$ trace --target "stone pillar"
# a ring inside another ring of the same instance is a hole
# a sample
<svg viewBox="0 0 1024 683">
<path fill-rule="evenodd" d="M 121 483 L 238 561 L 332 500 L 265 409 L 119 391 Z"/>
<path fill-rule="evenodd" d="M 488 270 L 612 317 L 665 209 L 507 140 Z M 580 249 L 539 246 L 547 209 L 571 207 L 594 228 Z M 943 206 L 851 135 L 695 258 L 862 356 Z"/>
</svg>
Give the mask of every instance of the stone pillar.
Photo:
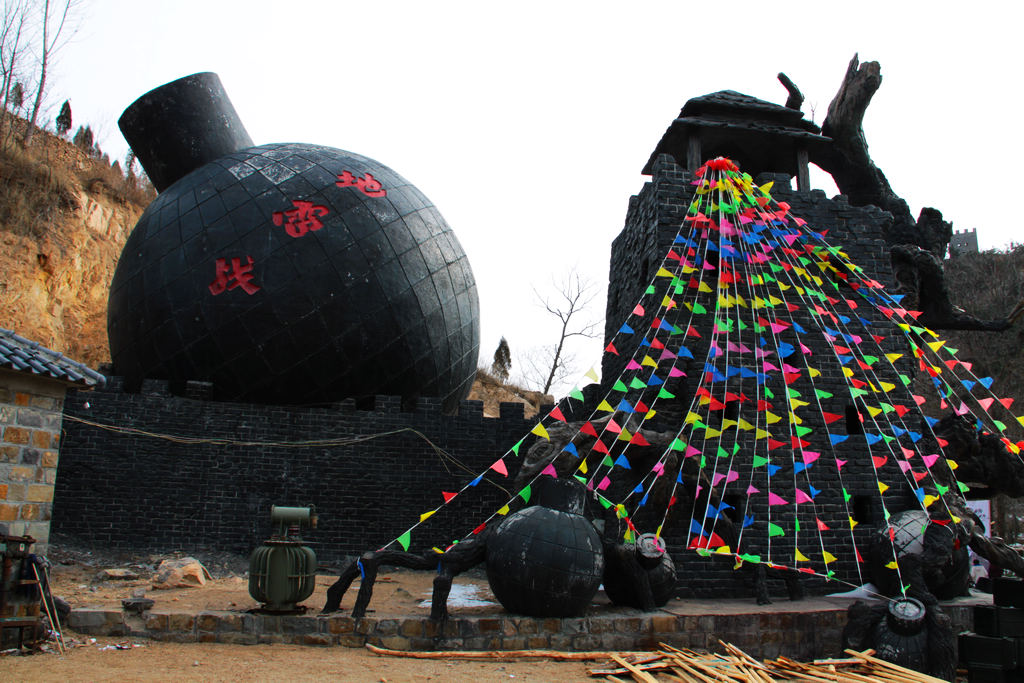
<svg viewBox="0 0 1024 683">
<path fill-rule="evenodd" d="M 19 536 L 28 535 L 38 540 L 32 551 L 41 554 L 46 554 L 49 539 L 51 512 L 57 471 L 59 442 L 65 386 L 59 382 L 45 378 L 12 373 L 0 373 L 0 530 L 6 529 L 7 534 Z"/>
<path fill-rule="evenodd" d="M 801 146 L 796 150 L 797 186 L 798 191 L 805 192 L 810 191 L 809 172 L 809 161 L 807 149 Z"/>
<path fill-rule="evenodd" d="M 701 155 L 701 140 L 697 131 L 691 131 L 687 139 L 687 152 L 686 169 L 692 172 L 698 169 L 703 162 Z"/>
</svg>

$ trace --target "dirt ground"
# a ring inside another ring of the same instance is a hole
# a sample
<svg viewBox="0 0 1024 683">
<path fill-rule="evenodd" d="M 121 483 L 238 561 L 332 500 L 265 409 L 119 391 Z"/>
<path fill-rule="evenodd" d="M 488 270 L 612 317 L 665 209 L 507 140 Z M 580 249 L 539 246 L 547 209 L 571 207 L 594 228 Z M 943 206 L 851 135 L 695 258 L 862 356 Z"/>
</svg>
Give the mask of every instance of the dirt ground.
<svg viewBox="0 0 1024 683">
<path fill-rule="evenodd" d="M 342 647 L 324 648 L 284 645 L 244 646 L 240 645 L 155 643 L 151 641 L 137 641 L 140 646 L 125 650 L 102 648 L 122 641 L 104 639 L 96 643 L 74 648 L 66 655 L 50 654 L 0 657 L 0 680 L 11 681 L 312 681 L 326 680 L 349 682 L 388 681 L 463 681 L 488 682 L 495 681 L 572 682 L 592 680 L 586 674 L 588 663 L 537 661 L 491 662 L 440 660 L 420 660 L 378 656 L 363 650 Z"/>
<path fill-rule="evenodd" d="M 55 652 L 21 656 L 0 656 L 0 681 L 309 681 L 320 680 L 345 681 L 589 681 L 586 672 L 598 662 L 505 661 L 493 662 L 410 659 L 375 655 L 365 650 L 339 647 L 325 648 L 285 645 L 180 644 L 118 638 L 90 638 L 67 632 L 65 637 L 72 646 L 64 656 Z M 150 583 L 160 560 L 175 555 L 123 556 L 97 556 L 90 552 L 50 548 L 52 593 L 68 601 L 73 608 L 98 607 L 120 608 L 121 599 L 141 594 L 156 601 L 153 609 L 196 612 L 207 610 L 245 610 L 258 605 L 248 594 L 245 557 L 196 554 L 214 577 L 204 587 L 154 590 Z M 420 604 L 430 596 L 433 573 L 398 570 L 379 575 L 369 615 L 429 614 L 429 608 Z M 457 579 L 477 600 L 494 601 L 483 576 L 470 574 Z M 326 589 L 337 578 L 326 573 L 318 576 L 316 593 L 303 603 L 315 614 L 323 604 Z M 452 606 L 457 614 L 494 613 L 501 609 L 497 606 Z M 105 569 L 125 569 L 139 576 L 134 579 L 104 580 L 101 574 Z M 341 607 L 347 612 L 353 607 L 358 580 L 346 595 Z"/>
<path fill-rule="evenodd" d="M 198 612 L 203 611 L 243 611 L 260 606 L 248 593 L 247 559 L 229 555 L 196 555 L 213 577 L 204 586 L 196 588 L 154 589 L 152 579 L 161 560 L 181 554 L 153 555 L 131 559 L 126 556 L 97 557 L 82 551 L 52 550 L 49 556 L 54 565 L 51 570 L 52 592 L 65 600 L 74 608 L 98 608 L 121 609 L 121 599 L 142 595 L 155 601 L 153 610 Z M 434 573 L 385 568 L 377 578 L 372 601 L 367 611 L 370 616 L 429 615 L 429 605 L 422 604 L 430 598 Z M 473 570 L 456 578 L 455 586 L 462 586 L 477 599 L 493 603 L 488 606 L 468 606 L 449 603 L 459 615 L 494 613 L 500 609 L 489 588 L 482 570 Z M 318 575 L 314 593 L 302 603 L 310 613 L 317 613 L 326 601 L 326 589 L 336 581 L 336 575 L 323 571 Z M 346 594 L 341 607 L 347 612 L 352 609 L 359 586 L 358 578 Z M 137 578 L 109 580 L 102 573 L 108 569 L 126 570 L 135 574 Z"/>
</svg>

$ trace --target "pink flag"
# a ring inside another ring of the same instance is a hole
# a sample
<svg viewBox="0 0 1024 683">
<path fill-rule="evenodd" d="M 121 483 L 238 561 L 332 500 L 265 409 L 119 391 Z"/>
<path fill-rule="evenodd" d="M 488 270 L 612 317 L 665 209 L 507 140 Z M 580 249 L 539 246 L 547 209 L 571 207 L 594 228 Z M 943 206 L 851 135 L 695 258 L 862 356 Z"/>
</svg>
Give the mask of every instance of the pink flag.
<svg viewBox="0 0 1024 683">
<path fill-rule="evenodd" d="M 768 497 L 768 501 L 770 506 L 779 505 L 788 505 L 789 503 L 784 499 L 772 492 L 769 492 Z"/>
<path fill-rule="evenodd" d="M 738 471 L 730 471 L 727 475 L 723 473 L 718 473 L 714 476 L 712 486 L 717 486 L 724 478 L 727 484 L 737 480 L 739 477 Z"/>
</svg>

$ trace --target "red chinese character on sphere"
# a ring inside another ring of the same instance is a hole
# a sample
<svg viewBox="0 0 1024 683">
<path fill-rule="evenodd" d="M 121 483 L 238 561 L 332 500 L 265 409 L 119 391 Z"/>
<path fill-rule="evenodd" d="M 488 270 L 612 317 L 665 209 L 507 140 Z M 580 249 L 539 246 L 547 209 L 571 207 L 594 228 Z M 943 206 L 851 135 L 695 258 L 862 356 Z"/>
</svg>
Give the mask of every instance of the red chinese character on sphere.
<svg viewBox="0 0 1024 683">
<path fill-rule="evenodd" d="M 293 209 L 273 213 L 273 221 L 276 226 L 284 225 L 288 234 L 293 237 L 298 238 L 310 231 L 316 231 L 322 228 L 323 224 L 320 218 L 328 214 L 328 208 L 321 205 L 315 205 L 310 201 L 292 200 Z"/>
<path fill-rule="evenodd" d="M 215 296 L 240 286 L 249 296 L 262 289 L 252 282 L 253 274 L 253 260 L 251 256 L 247 256 L 247 264 L 243 265 L 240 258 L 232 258 L 229 265 L 226 258 L 216 258 L 216 273 L 215 280 L 208 285 L 209 290 Z"/>
<path fill-rule="evenodd" d="M 338 178 L 337 187 L 355 187 L 368 196 L 377 198 L 386 196 L 386 192 L 379 181 L 374 178 L 371 173 L 366 173 L 365 177 L 357 178 L 349 171 L 344 171 Z"/>
</svg>

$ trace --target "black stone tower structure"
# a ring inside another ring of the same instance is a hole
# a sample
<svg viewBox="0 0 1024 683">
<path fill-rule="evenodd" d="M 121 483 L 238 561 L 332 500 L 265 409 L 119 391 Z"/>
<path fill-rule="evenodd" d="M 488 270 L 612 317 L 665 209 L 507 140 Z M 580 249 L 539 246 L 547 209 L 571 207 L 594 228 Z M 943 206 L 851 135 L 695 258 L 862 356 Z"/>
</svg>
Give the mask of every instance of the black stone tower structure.
<svg viewBox="0 0 1024 683">
<path fill-rule="evenodd" d="M 829 244 L 840 246 L 852 262 L 888 289 L 895 284 L 887 244 L 884 238 L 893 216 L 873 206 L 852 207 L 842 195 L 829 200 L 821 190 L 810 190 L 808 178 L 808 154 L 827 153 L 831 141 L 797 111 L 731 91 L 724 91 L 689 100 L 666 132 L 642 170 L 649 178 L 639 193 L 630 198 L 624 227 L 611 245 L 605 339 L 613 339 L 621 354 L 604 353 L 602 371 L 602 394 L 607 394 L 630 360 L 631 351 L 641 343 L 656 313 L 650 310 L 631 338 L 624 339 L 619 325 L 631 315 L 671 249 L 696 192 L 694 171 L 705 161 L 716 156 L 728 156 L 761 185 L 771 182 L 773 200 L 788 204 L 791 215 L 798 216 L 816 231 L 825 231 Z M 845 460 L 842 487 L 837 479 L 816 501 L 819 514 L 834 528 L 848 528 L 847 516 L 854 517 L 856 546 L 866 548 L 874 532 L 885 525 L 885 513 L 919 506 L 905 480 L 892 480 L 883 510 L 877 481 L 865 451 L 860 420 L 865 411 L 855 400 L 836 408 L 846 419 L 831 427 L 851 437 L 835 450 Z M 687 550 L 688 508 L 665 525 L 665 536 L 681 577 L 679 589 L 682 595 L 713 595 L 724 589 L 734 590 L 738 575 L 729 563 L 714 563 Z M 677 399 L 660 403 L 652 427 L 671 432 L 682 424 L 701 379 L 711 329 L 706 329 L 702 341 L 687 340 L 696 360 L 688 360 L 687 375 L 665 384 Z M 865 305 L 859 311 L 877 327 L 881 350 L 887 353 L 907 352 L 894 325 L 880 313 Z M 848 395 L 846 379 L 837 366 L 816 380 L 816 386 L 839 396 Z M 852 550 L 836 562 L 837 578 L 858 583 L 857 558 Z M 805 336 L 816 358 L 834 358 L 834 353 L 821 334 Z M 767 537 L 767 530 L 751 529 L 745 552 L 761 552 L 757 538 Z M 888 370 L 896 383 L 895 372 L 912 374 L 909 353 Z M 733 507 L 724 514 L 734 517 L 741 508 L 742 489 L 724 498 Z M 811 577 L 809 583 L 820 582 L 819 590 L 846 590 Z M 788 538 L 776 538 L 772 548 L 785 548 Z M 805 328 L 820 327 L 821 323 L 800 318 Z M 851 498 L 845 502 L 841 491 L 844 485 Z M 805 423 L 825 431 L 825 424 Z M 778 553 L 793 557 L 793 548 Z M 894 497 L 906 505 L 892 505 Z M 847 296 L 857 298 L 848 287 Z"/>
<path fill-rule="evenodd" d="M 358 154 L 312 144 L 271 144 L 254 146 L 215 74 L 200 73 L 169 83 L 144 95 L 127 109 L 118 123 L 160 194 L 146 210 L 126 243 L 112 282 L 108 310 L 108 332 L 115 373 L 124 376 L 127 389 L 138 388 L 144 379 L 166 379 L 176 394 L 191 380 L 211 383 L 214 399 L 286 404 L 334 402 L 349 397 L 400 396 L 412 405 L 417 397 L 438 397 L 449 412 L 467 395 L 475 375 L 479 346 L 479 308 L 475 282 L 467 257 L 441 214 L 415 186 L 386 166 Z"/>
</svg>

